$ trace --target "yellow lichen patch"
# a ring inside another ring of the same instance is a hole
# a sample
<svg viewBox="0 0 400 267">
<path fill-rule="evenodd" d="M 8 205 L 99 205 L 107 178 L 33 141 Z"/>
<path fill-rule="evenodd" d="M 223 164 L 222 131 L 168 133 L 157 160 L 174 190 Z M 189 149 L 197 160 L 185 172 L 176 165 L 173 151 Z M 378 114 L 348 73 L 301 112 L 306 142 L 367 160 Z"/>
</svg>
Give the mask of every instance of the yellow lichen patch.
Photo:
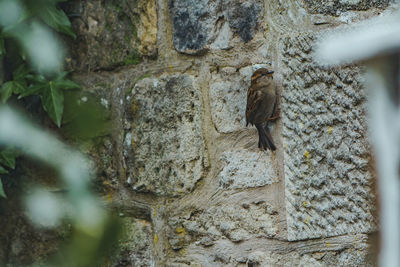
<svg viewBox="0 0 400 267">
<path fill-rule="evenodd" d="M 176 230 L 177 233 L 181 235 L 185 234 L 186 231 L 185 228 L 181 227 L 177 227 Z"/>
<path fill-rule="evenodd" d="M 138 25 L 137 34 L 140 41 L 139 51 L 141 54 L 150 55 L 154 54 L 156 52 L 157 44 L 157 20 L 158 22 L 157 13 L 157 5 L 155 0 L 144 0 L 138 2 L 138 7 L 140 11 L 140 17 Z"/>
<path fill-rule="evenodd" d="M 186 249 L 184 248 L 180 250 L 179 249 L 179 253 L 182 255 L 185 255 L 186 253 Z"/>
<path fill-rule="evenodd" d="M 326 245 L 329 249 L 331 247 L 331 243 L 330 242 L 326 242 Z"/>
<path fill-rule="evenodd" d="M 173 65 L 169 65 L 169 70 L 172 71 L 173 71 Z"/>
<path fill-rule="evenodd" d="M 111 193 L 108 193 L 105 197 L 105 199 L 107 203 L 111 203 L 112 202 L 112 198 L 113 198 Z"/>
<path fill-rule="evenodd" d="M 157 208 L 155 208 L 153 213 L 153 217 L 157 217 Z"/>
<path fill-rule="evenodd" d="M 329 127 L 328 130 L 328 134 L 331 134 L 333 130 L 333 127 Z"/>
<path fill-rule="evenodd" d="M 304 221 L 304 223 L 308 224 L 310 222 L 311 218 L 309 217 L 307 217 Z"/>
<path fill-rule="evenodd" d="M 308 159 L 310 155 L 309 151 L 307 149 L 304 153 L 304 157 Z"/>
<path fill-rule="evenodd" d="M 302 202 L 303 207 L 307 208 L 309 205 L 308 201 L 303 201 L 303 204 Z"/>
<path fill-rule="evenodd" d="M 153 239 L 155 244 L 157 244 L 159 239 L 157 234 L 154 234 L 154 235 Z"/>
<path fill-rule="evenodd" d="M 130 107 L 132 112 L 134 113 L 132 114 L 137 116 L 140 109 L 140 108 L 137 102 L 135 101 L 137 100 L 132 100 L 131 105 Z"/>
<path fill-rule="evenodd" d="M 107 180 L 105 181 L 103 181 L 103 185 L 107 186 L 111 186 L 111 182 Z"/>
</svg>

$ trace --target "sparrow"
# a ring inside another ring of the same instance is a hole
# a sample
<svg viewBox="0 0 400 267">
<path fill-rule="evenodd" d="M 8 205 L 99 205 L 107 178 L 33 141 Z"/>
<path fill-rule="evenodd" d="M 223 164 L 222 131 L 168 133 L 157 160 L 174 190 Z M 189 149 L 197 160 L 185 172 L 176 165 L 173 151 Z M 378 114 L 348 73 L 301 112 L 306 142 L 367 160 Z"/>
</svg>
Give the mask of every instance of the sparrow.
<svg viewBox="0 0 400 267">
<path fill-rule="evenodd" d="M 265 150 L 269 149 L 273 151 L 277 149 L 273 142 L 268 126 L 268 122 L 276 118 L 272 117 L 276 110 L 277 100 L 277 92 L 276 85 L 273 80 L 273 72 L 265 68 L 260 68 L 254 72 L 251 78 L 251 84 L 247 94 L 246 121 L 246 126 L 250 123 L 251 125 L 255 125 L 258 131 L 259 139 L 258 147 Z"/>
</svg>

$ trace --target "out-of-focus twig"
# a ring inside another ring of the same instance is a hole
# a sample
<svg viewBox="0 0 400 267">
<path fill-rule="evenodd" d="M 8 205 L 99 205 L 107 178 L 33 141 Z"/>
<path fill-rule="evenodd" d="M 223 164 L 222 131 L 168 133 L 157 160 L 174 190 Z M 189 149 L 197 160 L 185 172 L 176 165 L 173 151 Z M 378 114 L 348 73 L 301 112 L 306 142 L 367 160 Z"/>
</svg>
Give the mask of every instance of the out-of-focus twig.
<svg viewBox="0 0 400 267">
<path fill-rule="evenodd" d="M 400 128 L 399 81 L 400 74 L 398 69 L 400 45 L 400 12 L 371 19 L 349 28 L 343 28 L 327 34 L 321 38 L 316 54 L 316 59 L 321 65 L 330 66 L 341 65 L 363 60 L 367 66 L 367 71 L 365 77 L 365 83 L 368 93 L 369 128 L 371 140 L 377 157 L 379 196 L 381 201 L 380 214 L 381 247 L 379 255 L 379 265 L 385 267 L 400 266 L 400 179 L 399 175 L 400 157 Z"/>
</svg>

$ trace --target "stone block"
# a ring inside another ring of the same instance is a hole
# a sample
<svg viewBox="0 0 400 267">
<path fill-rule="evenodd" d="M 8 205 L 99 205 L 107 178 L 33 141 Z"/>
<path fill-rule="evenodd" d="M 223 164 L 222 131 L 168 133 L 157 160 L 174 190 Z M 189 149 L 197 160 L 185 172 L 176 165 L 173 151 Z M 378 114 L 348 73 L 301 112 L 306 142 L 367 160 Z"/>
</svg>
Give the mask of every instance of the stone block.
<svg viewBox="0 0 400 267">
<path fill-rule="evenodd" d="M 80 0 L 68 2 L 66 8 L 67 13 L 70 14 L 72 26 L 78 38 L 69 42 L 70 48 L 69 52 L 70 56 L 67 59 L 67 64 L 70 69 L 91 71 L 101 69 L 109 69 L 123 65 L 137 64 L 142 56 L 150 56 L 152 57 L 157 55 L 157 19 L 156 4 L 155 0 L 123 1 L 112 0 L 108 1 L 93 0 L 85 1 Z"/>
<path fill-rule="evenodd" d="M 202 133 L 202 102 L 199 90 L 195 85 L 195 79 L 188 75 L 164 75 L 159 78 L 146 78 L 136 83 L 131 93 L 127 98 L 128 105 L 127 112 L 127 119 L 131 125 L 125 134 L 124 149 L 124 154 L 127 164 L 127 176 L 128 182 L 135 191 L 156 193 L 162 195 L 177 195 L 189 192 L 193 190 L 197 181 L 201 180 L 204 169 L 204 145 Z"/>
<path fill-rule="evenodd" d="M 237 0 L 169 0 L 169 8 L 173 29 L 173 43 L 177 51 L 189 54 L 198 54 L 203 52 L 210 48 L 215 49 L 228 49 L 230 41 L 234 34 L 238 35 L 242 41 L 248 42 L 253 38 L 257 28 L 262 19 L 262 9 L 263 5 L 262 1 L 251 0 L 245 2 Z"/>
<path fill-rule="evenodd" d="M 365 110 L 365 94 L 362 84 L 362 71 L 360 67 L 352 66 L 328 70 L 318 67 L 312 57 L 314 37 L 309 34 L 283 38 L 282 72 L 283 76 L 282 109 L 284 158 L 288 235 L 289 240 L 306 239 L 355 233 L 366 233 L 377 229 L 373 214 L 375 206 L 372 184 L 372 171 L 370 167 L 370 148 L 367 140 Z"/>
<path fill-rule="evenodd" d="M 308 10 L 312 13 L 317 13 L 333 15 L 338 15 L 342 12 L 353 10 L 367 10 L 373 8 L 380 8 L 382 9 L 387 7 L 393 0 L 321 0 L 304 0 L 306 6 Z"/>
</svg>

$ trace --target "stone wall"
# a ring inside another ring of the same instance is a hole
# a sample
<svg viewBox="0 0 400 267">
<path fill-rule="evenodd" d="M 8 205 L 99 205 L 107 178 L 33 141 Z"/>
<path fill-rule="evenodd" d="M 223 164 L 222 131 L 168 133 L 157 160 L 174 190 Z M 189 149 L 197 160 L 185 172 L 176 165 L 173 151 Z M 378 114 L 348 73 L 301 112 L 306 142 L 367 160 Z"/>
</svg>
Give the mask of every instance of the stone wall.
<svg viewBox="0 0 400 267">
<path fill-rule="evenodd" d="M 377 228 L 370 148 L 366 140 L 365 95 L 362 83 L 362 67 L 352 66 L 327 70 L 318 66 L 313 59 L 315 40 L 332 27 L 343 27 L 354 22 L 379 14 L 390 5 L 390 1 L 364 0 L 355 1 L 263 0 L 141 0 L 111 1 L 99 0 L 77 1 L 68 4 L 69 10 L 80 15 L 71 19 L 79 40 L 70 43 L 71 53 L 67 60 L 69 68 L 75 71 L 74 77 L 87 91 L 97 95 L 113 116 L 113 131 L 93 156 L 98 164 L 99 177 L 105 196 L 124 218 L 128 231 L 112 266 L 375 266 L 374 258 L 369 249 L 370 236 Z M 274 69 L 280 96 L 281 116 L 272 126 L 271 131 L 277 146 L 277 152 L 262 152 L 257 147 L 258 137 L 255 127 L 246 127 L 244 116 L 247 90 L 252 72 L 262 66 Z"/>
<path fill-rule="evenodd" d="M 77 50 L 71 60 L 76 77 L 89 91 L 101 93 L 114 117 L 114 132 L 107 140 L 113 145 L 103 152 L 112 158 L 106 167 L 115 175 L 102 177 L 112 204 L 126 216 L 127 223 L 134 233 L 129 235 L 123 245 L 124 252 L 113 266 L 120 266 L 122 256 L 125 266 L 210 266 L 371 266 L 375 264 L 368 245 L 370 234 L 378 229 L 374 213 L 373 171 L 371 167 L 370 148 L 366 140 L 365 95 L 362 84 L 362 67 L 352 66 L 327 70 L 318 66 L 313 59 L 315 40 L 330 28 L 343 26 L 378 14 L 389 5 L 388 1 L 328 1 L 323 5 L 319 1 L 205 0 L 196 1 L 176 0 L 114 2 L 88 1 L 81 5 L 82 17 L 72 21 L 88 53 Z M 257 134 L 254 128 L 245 126 L 244 115 L 247 91 L 252 71 L 263 66 L 274 69 L 280 93 L 281 118 L 272 124 L 272 133 L 278 148 L 275 153 L 260 151 L 257 147 Z M 133 55 L 138 62 L 125 61 Z M 127 212 L 140 207 L 139 212 Z M 139 238 L 146 246 L 138 245 Z M 148 217 L 140 217 L 144 210 Z M 79 27 L 84 20 L 86 28 Z"/>
</svg>

